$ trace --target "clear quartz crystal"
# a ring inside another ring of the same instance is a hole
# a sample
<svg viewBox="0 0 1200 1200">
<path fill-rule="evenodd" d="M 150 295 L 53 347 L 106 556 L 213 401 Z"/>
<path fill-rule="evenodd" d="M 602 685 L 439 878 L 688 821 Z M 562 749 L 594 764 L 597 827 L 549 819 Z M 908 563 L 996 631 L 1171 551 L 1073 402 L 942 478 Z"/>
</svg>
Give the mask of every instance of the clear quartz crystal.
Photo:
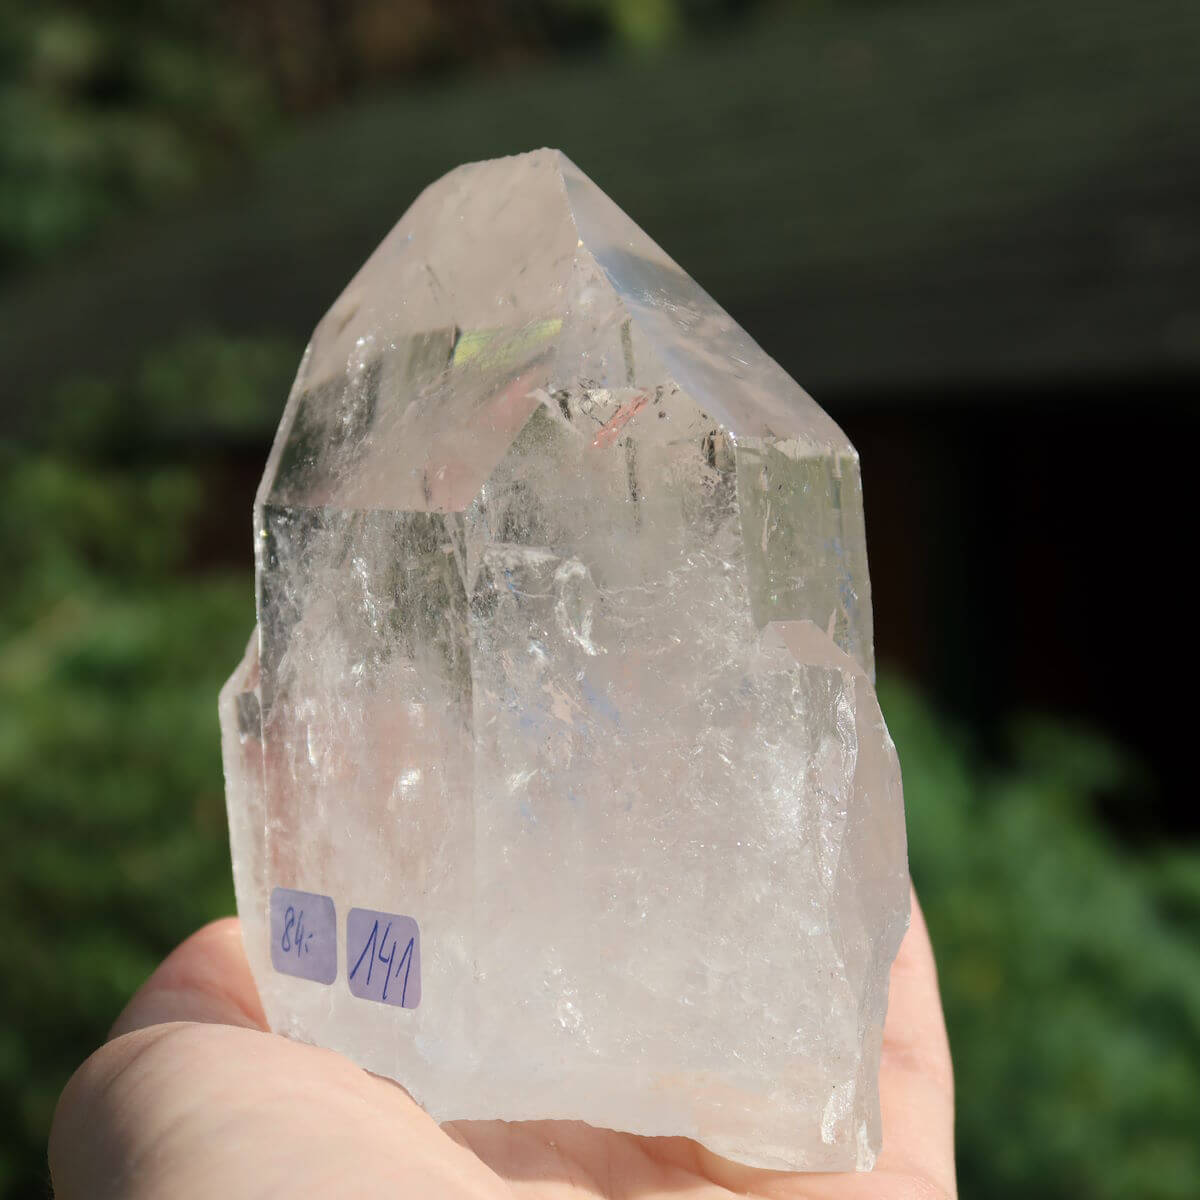
<svg viewBox="0 0 1200 1200">
<path fill-rule="evenodd" d="M 237 898 L 252 967 L 273 1029 L 333 1048 L 404 1085 L 436 1118 L 572 1119 L 648 1135 L 687 1135 L 745 1164 L 812 1170 L 869 1169 L 881 1142 L 877 1074 L 889 970 L 909 916 L 900 770 L 873 691 L 872 630 L 858 457 L 838 427 L 689 277 L 562 154 L 545 151 L 457 168 L 422 193 L 320 322 L 300 366 L 254 507 L 259 627 L 220 701 Z M 348 914 L 354 908 L 401 915 L 419 927 L 419 1005 L 405 1008 L 352 993 Z M 275 887 L 330 897 L 336 910 L 336 978 L 330 984 L 273 967 Z"/>
</svg>

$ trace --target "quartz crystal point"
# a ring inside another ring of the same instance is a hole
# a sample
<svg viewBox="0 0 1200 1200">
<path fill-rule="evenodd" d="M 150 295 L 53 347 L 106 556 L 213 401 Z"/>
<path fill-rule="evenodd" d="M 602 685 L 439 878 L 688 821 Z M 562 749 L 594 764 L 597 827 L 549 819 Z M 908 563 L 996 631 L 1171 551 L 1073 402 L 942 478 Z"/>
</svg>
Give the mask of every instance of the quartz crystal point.
<svg viewBox="0 0 1200 1200">
<path fill-rule="evenodd" d="M 458 168 L 423 192 L 316 327 L 288 401 L 254 507 L 258 627 L 220 702 L 236 890 L 250 961 L 273 1029 L 333 1048 L 404 1085 L 435 1118 L 572 1119 L 648 1135 L 686 1135 L 741 1163 L 806 1170 L 869 1169 L 881 1142 L 877 1073 L 890 967 L 908 920 L 909 896 L 899 767 L 873 691 L 872 631 L 858 456 L 836 424 L 663 252 L 561 153 L 544 151 Z"/>
</svg>

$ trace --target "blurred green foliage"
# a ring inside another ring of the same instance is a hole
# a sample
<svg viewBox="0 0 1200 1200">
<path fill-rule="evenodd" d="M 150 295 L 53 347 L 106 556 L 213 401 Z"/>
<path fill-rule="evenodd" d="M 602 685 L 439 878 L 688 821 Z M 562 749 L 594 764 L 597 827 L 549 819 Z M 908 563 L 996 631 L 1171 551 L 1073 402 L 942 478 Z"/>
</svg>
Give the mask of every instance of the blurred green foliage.
<svg viewBox="0 0 1200 1200">
<path fill-rule="evenodd" d="M 193 452 L 204 445 L 226 453 L 230 447 L 250 445 L 259 448 L 270 440 L 304 348 L 285 337 L 238 337 L 197 330 L 149 351 L 130 375 L 122 378 L 77 377 L 55 390 L 46 403 L 48 436 L 53 446 L 87 456 L 101 455 L 113 461 Z"/>
<path fill-rule="evenodd" d="M 112 0 L 103 6 L 72 0 L 46 5 L 0 0 L 0 272 L 29 267 L 79 245 L 108 221 L 186 193 L 200 181 L 218 175 L 288 114 L 314 110 L 390 80 L 474 62 L 519 62 L 576 46 L 601 46 L 613 39 L 636 48 L 654 47 L 685 27 L 701 27 L 753 6 L 753 0 L 410 0 L 192 0 L 149 5 L 139 0 Z"/>
<path fill-rule="evenodd" d="M 252 626 L 251 566 L 213 571 L 199 565 L 195 537 L 215 499 L 197 452 L 257 444 L 273 425 L 301 348 L 279 340 L 198 333 L 149 351 L 129 379 L 80 379 L 51 398 L 53 441 L 39 450 L 0 448 L 0 799 L 0 893 L 8 967 L 0 977 L 0 1196 L 45 1195 L 44 1141 L 57 1092 L 161 956 L 200 922 L 233 909 L 214 697 Z M 1185 1198 L 1200 1191 L 1200 851 L 1115 845 L 1095 807 L 1111 792 L 1137 796 L 1140 774 L 1113 745 L 1056 721 L 1024 718 L 1010 730 L 1008 757 L 997 764 L 902 681 L 885 678 L 880 691 L 905 770 L 912 863 L 938 953 L 957 1075 L 961 1190 L 970 1197 Z M 734 0 L 539 0 L 497 7 L 482 0 L 355 0 L 339 7 L 312 0 L 185 0 L 37 6 L 0 0 L 0 271 L 33 267 L 82 244 L 108 221 L 178 195 L 230 163 L 277 122 L 403 72 L 616 40 L 642 49 L 740 7 Z"/>
<path fill-rule="evenodd" d="M 0 882 L 9 968 L 0 979 L 0 1196 L 29 1195 L 44 1187 L 44 1140 L 55 1097 L 74 1066 L 97 1044 L 127 997 L 169 947 L 204 920 L 233 909 L 214 698 L 252 626 L 251 568 L 207 573 L 188 564 L 190 534 L 207 499 L 201 476 L 191 467 L 111 466 L 70 453 L 15 454 L 0 462 L 0 550 L 9 569 L 0 612 Z M 1013 727 L 1011 757 L 1000 766 L 983 762 L 967 735 L 939 716 L 907 685 L 889 678 L 880 691 L 904 766 L 913 866 L 939 957 L 957 1075 L 960 1163 L 965 1196 L 1182 1199 L 1196 1195 L 1200 1167 L 1200 853 L 1117 847 L 1099 828 L 1093 805 L 1109 789 L 1137 786 L 1137 773 L 1111 745 L 1055 721 L 1026 720 Z M 223 356 L 209 355 L 195 382 L 202 389 L 221 377 Z M 171 388 L 174 371 L 148 371 L 137 386 Z M 195 367 L 194 345 L 179 360 Z"/>
<path fill-rule="evenodd" d="M 119 474 L 50 458 L 20 460 L 9 454 L 1 465 L 0 547 L 8 578 L 0 608 L 0 909 L 5 915 L 5 943 L 12 956 L 0 980 L 0 1196 L 39 1194 L 46 1133 L 56 1094 L 82 1053 L 95 1044 L 128 995 L 183 931 L 230 908 L 229 868 L 213 696 L 224 668 L 240 652 L 252 611 L 248 577 L 197 579 L 175 576 L 188 514 L 200 500 L 194 477 L 173 469 Z"/>
<path fill-rule="evenodd" d="M 1018 721 L 1010 732 L 1011 758 L 1001 767 L 983 765 L 965 738 L 896 681 L 884 681 L 880 696 L 903 763 L 912 873 L 921 894 L 936 949 L 955 1062 L 962 1194 L 975 1197 L 1191 1197 L 1200 1189 L 1200 888 L 1200 852 L 1129 851 L 1112 843 L 1094 812 L 1097 799 L 1110 790 L 1139 788 L 1138 772 L 1113 746 L 1051 718 Z"/>
<path fill-rule="evenodd" d="M 258 134 L 272 106 L 269 91 L 255 73 L 222 46 L 200 3 L 180 3 L 151 7 L 131 1 L 102 7 L 80 3 L 45 6 L 0 0 L 0 269 L 36 263 L 80 242 L 103 222 L 188 189 Z"/>
</svg>

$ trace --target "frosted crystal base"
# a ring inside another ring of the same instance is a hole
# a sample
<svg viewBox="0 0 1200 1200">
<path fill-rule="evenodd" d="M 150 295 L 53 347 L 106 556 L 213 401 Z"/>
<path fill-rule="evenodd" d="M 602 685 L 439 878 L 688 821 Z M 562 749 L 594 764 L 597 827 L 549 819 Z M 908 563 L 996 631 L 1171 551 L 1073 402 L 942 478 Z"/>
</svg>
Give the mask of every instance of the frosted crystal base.
<svg viewBox="0 0 1200 1200">
<path fill-rule="evenodd" d="M 899 768 L 874 696 L 870 607 L 857 455 L 837 426 L 742 330 L 562 155 L 542 152 L 457 169 L 423 193 L 319 324 L 301 365 L 255 505 L 258 629 L 220 700 L 235 879 L 250 961 L 273 1029 L 331 1047 L 403 1084 L 436 1118 L 573 1119 L 638 1133 L 693 1136 L 718 1153 L 753 1165 L 812 1170 L 870 1168 L 880 1143 L 876 1073 L 889 970 L 909 915 Z"/>
</svg>

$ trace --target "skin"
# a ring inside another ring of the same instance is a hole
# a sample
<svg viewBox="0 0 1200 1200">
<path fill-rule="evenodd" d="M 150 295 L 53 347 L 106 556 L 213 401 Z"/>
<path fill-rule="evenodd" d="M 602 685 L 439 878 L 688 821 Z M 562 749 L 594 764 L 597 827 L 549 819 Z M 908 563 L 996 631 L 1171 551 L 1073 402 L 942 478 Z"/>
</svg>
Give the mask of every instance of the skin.
<svg viewBox="0 0 1200 1200">
<path fill-rule="evenodd" d="M 223 1200 L 355 1196 L 357 1200 L 436 1197 L 451 1200 L 561 1200 L 589 1197 L 690 1200 L 737 1196 L 790 1200 L 941 1200 L 955 1196 L 952 1071 L 931 946 L 914 896 L 913 920 L 893 969 L 880 1075 L 884 1144 L 875 1170 L 868 1174 L 794 1174 L 746 1168 L 717 1157 L 686 1138 L 641 1138 L 569 1122 L 458 1122 L 437 1126 L 398 1085 L 369 1074 L 335 1053 L 268 1033 L 235 920 L 221 920 L 195 933 L 169 956 L 131 1001 L 105 1044 L 79 1068 L 60 1098 L 50 1138 L 50 1161 L 57 1200 L 219 1197 Z"/>
</svg>

